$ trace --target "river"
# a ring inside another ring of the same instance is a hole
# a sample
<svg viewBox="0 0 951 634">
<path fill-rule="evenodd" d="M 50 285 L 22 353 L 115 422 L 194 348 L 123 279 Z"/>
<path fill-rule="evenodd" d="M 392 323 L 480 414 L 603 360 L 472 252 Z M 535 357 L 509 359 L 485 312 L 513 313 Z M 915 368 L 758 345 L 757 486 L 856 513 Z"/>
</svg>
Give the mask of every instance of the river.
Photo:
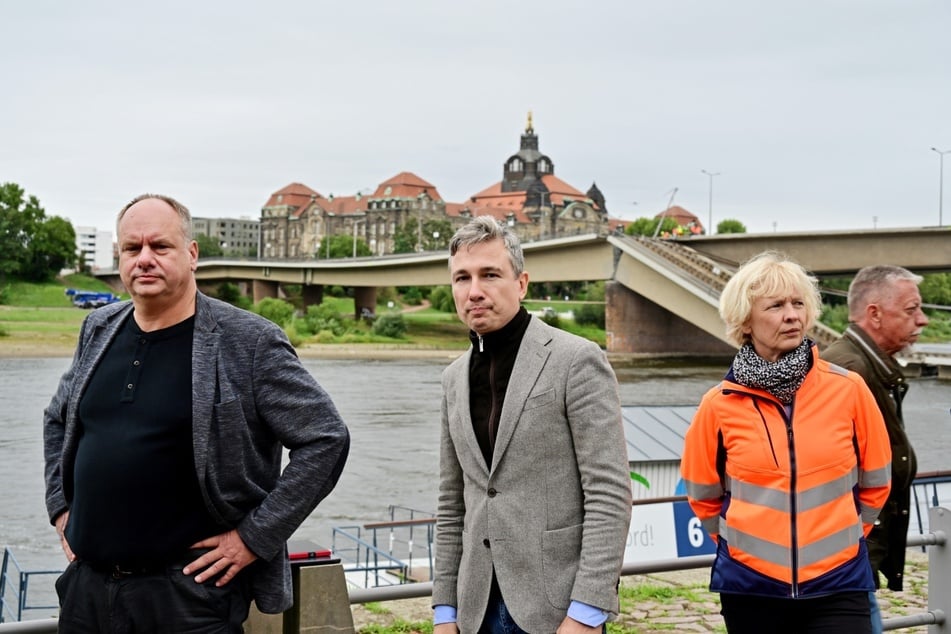
<svg viewBox="0 0 951 634">
<path fill-rule="evenodd" d="M 448 360 L 388 360 L 384 361 L 305 359 L 304 364 L 334 399 L 352 434 L 351 456 L 338 485 L 294 536 L 329 546 L 332 527 L 383 520 L 388 505 L 395 504 L 430 511 L 435 508 L 440 394 L 440 375 Z M 24 569 L 62 568 L 65 562 L 45 512 L 42 447 L 42 413 L 70 359 L 63 358 L 0 358 L 0 547 L 11 547 Z M 616 366 L 623 405 L 692 405 L 723 375 L 723 366 L 695 366 L 653 362 Z M 951 416 L 951 380 L 914 379 L 904 405 L 910 433 L 919 455 L 920 471 L 951 470 Z"/>
</svg>

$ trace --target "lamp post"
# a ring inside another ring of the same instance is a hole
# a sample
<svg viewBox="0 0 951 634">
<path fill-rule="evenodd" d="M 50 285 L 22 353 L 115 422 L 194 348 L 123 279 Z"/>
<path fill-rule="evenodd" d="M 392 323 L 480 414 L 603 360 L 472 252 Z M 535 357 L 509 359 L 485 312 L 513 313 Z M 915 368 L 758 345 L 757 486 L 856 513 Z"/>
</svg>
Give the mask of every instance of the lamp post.
<svg viewBox="0 0 951 634">
<path fill-rule="evenodd" d="M 945 154 L 951 153 L 951 150 L 940 150 L 934 147 L 930 149 L 939 155 L 939 227 L 943 226 L 943 160 Z"/>
<path fill-rule="evenodd" d="M 356 258 L 357 252 L 357 230 L 359 225 L 366 223 L 366 219 L 362 220 L 355 220 L 353 227 L 353 258 Z"/>
<path fill-rule="evenodd" d="M 708 220 L 707 235 L 713 235 L 712 214 L 713 186 L 713 181 L 714 177 L 720 175 L 720 173 L 711 173 L 704 169 L 700 171 L 709 177 L 708 201 Z"/>
</svg>

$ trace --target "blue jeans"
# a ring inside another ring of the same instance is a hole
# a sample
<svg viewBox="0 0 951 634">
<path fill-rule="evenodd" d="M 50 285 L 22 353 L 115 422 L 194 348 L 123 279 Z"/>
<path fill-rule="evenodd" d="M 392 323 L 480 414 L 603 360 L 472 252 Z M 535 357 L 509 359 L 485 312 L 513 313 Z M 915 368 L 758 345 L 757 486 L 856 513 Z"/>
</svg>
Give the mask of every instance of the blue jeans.
<svg viewBox="0 0 951 634">
<path fill-rule="evenodd" d="M 515 622 L 512 618 L 499 592 L 497 591 L 491 591 L 484 618 L 479 630 L 479 634 L 527 634 Z"/>
<path fill-rule="evenodd" d="M 877 600 L 875 591 L 871 591 L 869 594 L 869 600 L 871 616 L 872 630 L 872 634 L 883 634 L 883 622 L 881 612 Z"/>
</svg>

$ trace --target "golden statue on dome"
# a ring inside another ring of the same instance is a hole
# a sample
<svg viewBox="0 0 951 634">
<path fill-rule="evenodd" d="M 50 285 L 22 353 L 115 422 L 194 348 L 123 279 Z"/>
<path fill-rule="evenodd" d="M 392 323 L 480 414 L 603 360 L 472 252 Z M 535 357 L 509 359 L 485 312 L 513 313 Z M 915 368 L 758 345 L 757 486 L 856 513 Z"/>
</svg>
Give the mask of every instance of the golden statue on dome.
<svg viewBox="0 0 951 634">
<path fill-rule="evenodd" d="M 530 110 L 529 109 L 527 117 L 527 121 L 526 132 L 533 132 L 532 115 L 532 111 Z"/>
</svg>

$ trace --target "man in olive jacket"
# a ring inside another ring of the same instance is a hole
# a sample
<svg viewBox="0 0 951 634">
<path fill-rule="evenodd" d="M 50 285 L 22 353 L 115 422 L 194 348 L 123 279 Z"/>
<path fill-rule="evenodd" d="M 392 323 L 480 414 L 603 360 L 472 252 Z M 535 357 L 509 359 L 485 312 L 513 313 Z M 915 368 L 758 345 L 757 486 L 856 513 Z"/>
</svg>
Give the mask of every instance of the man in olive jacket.
<svg viewBox="0 0 951 634">
<path fill-rule="evenodd" d="M 879 584 L 878 571 L 885 575 L 889 589 L 898 591 L 902 589 L 907 534 L 910 516 L 910 489 L 917 470 L 916 456 L 906 433 L 901 404 L 909 385 L 893 356 L 917 340 L 928 320 L 922 311 L 918 285 L 922 278 L 901 267 L 886 265 L 873 265 L 860 270 L 850 285 L 848 299 L 850 325 L 841 338 L 822 352 L 821 356 L 830 362 L 854 371 L 861 375 L 872 392 L 885 420 L 892 451 L 892 488 L 888 499 L 867 541 L 876 583 Z"/>
</svg>

